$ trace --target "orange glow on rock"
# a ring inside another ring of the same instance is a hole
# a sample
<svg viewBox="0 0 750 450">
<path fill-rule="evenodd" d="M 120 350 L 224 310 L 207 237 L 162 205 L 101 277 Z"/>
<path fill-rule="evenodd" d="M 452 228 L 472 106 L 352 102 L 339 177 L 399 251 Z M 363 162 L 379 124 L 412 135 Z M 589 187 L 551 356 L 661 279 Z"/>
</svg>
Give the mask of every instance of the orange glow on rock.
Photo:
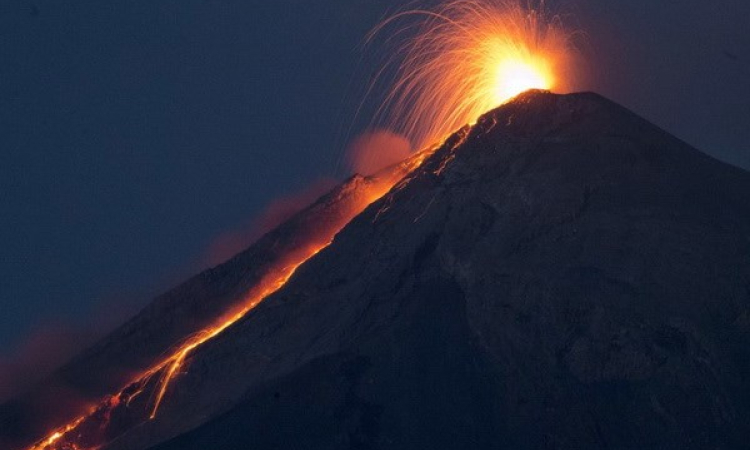
<svg viewBox="0 0 750 450">
<path fill-rule="evenodd" d="M 163 372 L 159 384 L 150 418 L 154 420 L 168 388 L 184 364 L 186 359 L 197 347 L 219 335 L 229 327 L 241 319 L 263 300 L 284 286 L 298 268 L 300 266 L 330 244 L 329 242 L 314 243 L 300 250 L 297 254 L 289 255 L 289 265 L 284 266 L 272 272 L 255 287 L 250 292 L 241 306 L 234 312 L 219 321 L 216 325 L 203 330 L 191 338 L 176 351 L 171 357 L 158 366 Z"/>
</svg>

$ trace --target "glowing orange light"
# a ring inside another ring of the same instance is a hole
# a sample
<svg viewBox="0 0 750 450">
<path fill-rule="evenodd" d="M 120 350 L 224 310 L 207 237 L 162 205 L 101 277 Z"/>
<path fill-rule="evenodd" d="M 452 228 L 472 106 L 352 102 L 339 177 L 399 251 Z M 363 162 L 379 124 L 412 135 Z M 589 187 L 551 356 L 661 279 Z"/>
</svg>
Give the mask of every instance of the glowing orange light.
<svg viewBox="0 0 750 450">
<path fill-rule="evenodd" d="M 493 102 L 498 105 L 519 94 L 530 89 L 543 89 L 548 90 L 551 86 L 551 75 L 545 73 L 543 61 L 540 65 L 533 62 L 516 60 L 507 60 L 499 63 L 496 70 L 497 74 L 493 94 Z"/>
<path fill-rule="evenodd" d="M 395 81 L 377 113 L 376 124 L 409 137 L 415 148 L 422 148 L 442 139 L 463 125 L 475 122 L 478 117 L 528 89 L 538 89 L 564 91 L 571 88 L 575 54 L 573 40 L 578 34 L 567 30 L 560 18 L 546 12 L 543 0 L 456 0 L 446 3 L 434 10 L 412 10 L 399 13 L 380 24 L 369 36 L 368 43 L 389 31 L 388 43 L 397 43 L 377 77 L 395 76 Z"/>
<path fill-rule="evenodd" d="M 315 230 L 294 237 L 301 244 L 285 255 L 275 265 L 260 281 L 247 292 L 244 298 L 236 308 L 217 320 L 214 324 L 189 337 L 170 354 L 143 372 L 130 384 L 117 393 L 104 399 L 84 415 L 53 431 L 28 450 L 59 450 L 80 448 L 77 442 L 90 438 L 80 429 L 86 427 L 88 421 L 96 422 L 97 428 L 103 425 L 98 421 L 98 414 L 107 419 L 113 409 L 119 407 L 129 408 L 132 399 L 142 394 L 154 376 L 159 377 L 153 389 L 153 404 L 143 419 L 155 419 L 170 387 L 185 366 L 188 358 L 203 344 L 215 338 L 245 316 L 261 302 L 284 286 L 300 266 L 329 245 L 335 235 L 353 218 L 362 212 L 368 205 L 382 197 L 424 161 L 427 155 L 419 154 L 395 166 L 386 169 L 371 177 L 365 179 L 360 183 L 351 183 L 348 187 L 348 199 L 339 200 L 339 209 Z M 86 445 L 87 450 L 95 450 L 108 442 L 100 442 L 97 446 Z M 131 388 L 136 390 L 126 393 Z"/>
</svg>

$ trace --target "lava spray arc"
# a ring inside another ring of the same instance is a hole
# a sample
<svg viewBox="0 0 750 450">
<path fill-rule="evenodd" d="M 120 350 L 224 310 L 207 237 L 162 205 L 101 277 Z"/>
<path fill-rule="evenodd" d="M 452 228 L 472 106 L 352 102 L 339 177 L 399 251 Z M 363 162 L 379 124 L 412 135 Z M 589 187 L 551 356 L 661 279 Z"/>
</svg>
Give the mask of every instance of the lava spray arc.
<svg viewBox="0 0 750 450">
<path fill-rule="evenodd" d="M 565 92 L 575 88 L 576 68 L 580 66 L 579 49 L 584 38 L 583 32 L 571 30 L 563 21 L 563 16 L 550 11 L 543 0 L 455 0 L 443 4 L 435 9 L 412 9 L 398 13 L 383 21 L 369 33 L 367 45 L 382 41 L 390 52 L 376 75 L 373 85 L 381 83 L 392 87 L 376 112 L 372 125 L 397 132 L 409 138 L 414 148 L 423 148 L 441 140 L 464 125 L 474 123 L 479 116 L 529 89 L 539 89 Z"/>
</svg>

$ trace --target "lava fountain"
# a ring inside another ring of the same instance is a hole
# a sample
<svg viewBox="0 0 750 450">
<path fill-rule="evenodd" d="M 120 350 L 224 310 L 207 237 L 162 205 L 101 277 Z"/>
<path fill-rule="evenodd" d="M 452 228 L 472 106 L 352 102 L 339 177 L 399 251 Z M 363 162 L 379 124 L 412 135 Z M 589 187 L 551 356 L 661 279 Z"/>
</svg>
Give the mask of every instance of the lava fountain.
<svg viewBox="0 0 750 450">
<path fill-rule="evenodd" d="M 376 113 L 374 124 L 409 137 L 414 148 L 422 148 L 441 140 L 463 125 L 474 123 L 480 115 L 506 102 L 515 96 L 529 89 L 564 91 L 571 89 L 578 57 L 576 41 L 583 35 L 566 27 L 561 16 L 548 11 L 543 1 L 477 0 L 455 0 L 444 4 L 433 10 L 417 9 L 400 12 L 382 22 L 368 35 L 367 43 L 371 44 L 383 35 L 389 54 L 374 80 L 393 86 Z"/>
</svg>

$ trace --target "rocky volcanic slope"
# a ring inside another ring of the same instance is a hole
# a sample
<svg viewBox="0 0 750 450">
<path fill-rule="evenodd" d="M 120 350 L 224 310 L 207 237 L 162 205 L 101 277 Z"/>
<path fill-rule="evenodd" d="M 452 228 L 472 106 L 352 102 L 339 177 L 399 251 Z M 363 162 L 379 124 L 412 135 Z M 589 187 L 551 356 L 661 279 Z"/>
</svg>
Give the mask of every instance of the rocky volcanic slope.
<svg viewBox="0 0 750 450">
<path fill-rule="evenodd" d="M 195 428 L 154 448 L 160 450 L 218 449 L 453 448 L 667 449 L 746 448 L 750 430 L 750 174 L 708 157 L 597 94 L 556 95 L 532 91 L 482 118 L 477 125 L 450 138 L 406 184 L 369 208 L 341 232 L 331 246 L 301 268 L 289 284 L 220 337 L 201 348 L 170 393 L 160 417 L 112 444 L 109 449 L 140 449 Z"/>
<path fill-rule="evenodd" d="M 158 297 L 137 315 L 24 395 L 0 406 L 0 449 L 21 448 L 48 434 L 51 430 L 67 423 L 107 395 L 116 393 L 146 369 L 169 354 L 176 344 L 215 322 L 243 300 L 251 288 L 307 251 L 331 240 L 336 232 L 371 201 L 373 196 L 381 195 L 408 173 L 411 162 L 407 161 L 368 177 L 355 175 L 227 262 L 193 277 L 174 289 Z M 147 416 L 152 395 L 143 395 L 130 409 L 141 408 L 134 416 Z"/>
<path fill-rule="evenodd" d="M 304 449 L 464 449 L 469 448 L 556 449 L 745 449 L 750 435 L 750 174 L 706 156 L 622 108 L 594 94 L 557 95 L 533 91 L 484 116 L 477 124 L 454 135 L 404 183 L 367 209 L 337 235 L 332 245 L 301 267 L 287 285 L 215 339 L 198 348 L 168 392 L 158 416 L 106 446 L 107 450 Z"/>
</svg>

